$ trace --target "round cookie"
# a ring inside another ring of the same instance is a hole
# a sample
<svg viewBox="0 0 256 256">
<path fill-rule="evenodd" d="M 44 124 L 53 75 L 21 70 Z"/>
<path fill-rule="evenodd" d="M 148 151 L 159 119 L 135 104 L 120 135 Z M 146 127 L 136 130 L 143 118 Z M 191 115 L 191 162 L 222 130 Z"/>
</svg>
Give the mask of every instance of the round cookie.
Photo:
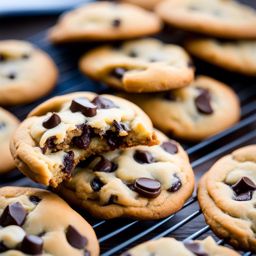
<svg viewBox="0 0 256 256">
<path fill-rule="evenodd" d="M 73 170 L 78 162 L 87 158 L 93 154 L 98 154 L 119 148 L 123 148 L 140 145 L 156 145 L 158 141 L 149 118 L 141 109 L 134 104 L 128 101 L 118 97 L 110 95 L 100 95 L 90 92 L 78 92 L 52 98 L 36 107 L 21 124 L 16 131 L 11 141 L 11 151 L 17 167 L 26 175 L 35 181 L 46 185 L 50 185 L 55 187 L 64 180 L 70 178 Z"/>
<path fill-rule="evenodd" d="M 125 3 L 112 3 L 104 1 L 100 2 L 90 3 L 69 12 L 63 15 L 55 26 L 50 30 L 49 37 L 52 42 L 56 43 L 76 41 L 86 41 L 90 40 L 95 41 L 116 40 L 127 39 L 154 34 L 160 31 L 161 27 L 161 22 L 157 15 L 148 11 L 147 11 L 140 7 Z"/>
<path fill-rule="evenodd" d="M 20 256 L 31 255 L 54 256 L 72 255 L 73 256 L 83 256 L 87 255 L 95 256 L 99 256 L 99 245 L 95 234 L 91 226 L 77 213 L 71 208 L 60 198 L 54 194 L 45 190 L 21 187 L 4 187 L 0 189 L 0 246 L 1 255 L 6 256 Z"/>
<path fill-rule="evenodd" d="M 122 0 L 122 2 L 126 2 L 132 4 L 140 6 L 146 9 L 153 10 L 157 4 L 161 2 L 163 0 Z"/>
<path fill-rule="evenodd" d="M 103 82 L 110 86 L 130 92 L 151 92 L 168 90 L 170 89 L 183 87 L 189 84 L 194 79 L 194 69 L 189 55 L 179 45 L 165 44 L 156 39 L 141 39 L 124 43 L 124 44 L 117 48 L 109 46 L 105 46 L 97 48 L 84 55 L 80 61 L 80 68 L 82 72 L 96 80 Z"/>
<path fill-rule="evenodd" d="M 256 253 L 256 242 L 255 233 L 256 235 L 255 221 L 256 211 L 255 207 L 256 201 L 256 196 L 255 192 L 256 188 L 256 145 L 253 145 L 241 148 L 228 155 L 223 157 L 217 161 L 203 177 L 199 183 L 198 192 L 198 200 L 206 220 L 206 221 L 217 235 L 232 245 L 242 250 L 248 250 Z"/>
<path fill-rule="evenodd" d="M 15 40 L 2 40 L 0 43 L 0 105 L 12 105 L 28 103 L 33 101 L 47 94 L 56 84 L 58 73 L 56 66 L 50 57 L 46 53 L 41 50 L 36 48 L 28 42 Z"/>
<path fill-rule="evenodd" d="M 213 39 L 193 39 L 186 42 L 186 49 L 193 55 L 210 63 L 218 66 L 224 69 L 237 72 L 243 74 L 252 76 L 256 76 L 256 41 L 224 41 Z"/>
<path fill-rule="evenodd" d="M 81 164 L 75 171 L 70 181 L 61 184 L 57 189 L 62 196 L 72 203 L 84 208 L 94 216 L 99 218 L 108 219 L 119 217 L 126 217 L 151 220 L 165 217 L 179 210 L 191 195 L 194 188 L 194 175 L 190 165 L 188 157 L 184 150 L 177 142 L 170 140 L 160 132 L 156 132 L 160 141 L 160 145 L 152 146 L 139 146 L 122 150 L 118 150 L 94 157 Z"/>
<path fill-rule="evenodd" d="M 159 238 L 161 239 L 146 242 L 134 247 L 121 255 L 122 256 L 149 256 L 153 255 L 162 256 L 174 255 L 185 256 L 191 256 L 195 255 L 202 256 L 239 256 L 240 254 L 231 249 L 227 248 L 223 246 L 219 246 L 213 239 L 212 237 L 208 237 L 203 240 L 199 240 L 183 242 L 178 241 L 173 238 L 167 237 L 169 238 Z"/>
<path fill-rule="evenodd" d="M 13 159 L 10 152 L 9 147 L 11 137 L 14 131 L 17 127 L 19 123 L 18 119 L 13 115 L 9 112 L 0 107 L 0 153 L 1 157 L 0 168 L 0 174 L 7 172 L 15 168 L 14 160 Z"/>
<path fill-rule="evenodd" d="M 236 95 L 232 89 L 226 85 L 209 77 L 203 76 L 199 76 L 189 86 L 164 93 L 152 94 L 122 94 L 120 95 L 132 101 L 142 108 L 149 116 L 156 127 L 164 132 L 186 140 L 196 141 L 201 140 L 220 132 L 232 126 L 239 120 L 240 114 L 240 110 L 239 101 Z"/>
<path fill-rule="evenodd" d="M 227 1 L 219 0 L 165 0 L 158 5 L 156 9 L 157 14 L 168 24 L 178 28 L 208 35 L 225 38 L 242 39 L 256 38 L 256 11 L 248 6 L 242 4 L 236 1 L 231 0 Z"/>
</svg>

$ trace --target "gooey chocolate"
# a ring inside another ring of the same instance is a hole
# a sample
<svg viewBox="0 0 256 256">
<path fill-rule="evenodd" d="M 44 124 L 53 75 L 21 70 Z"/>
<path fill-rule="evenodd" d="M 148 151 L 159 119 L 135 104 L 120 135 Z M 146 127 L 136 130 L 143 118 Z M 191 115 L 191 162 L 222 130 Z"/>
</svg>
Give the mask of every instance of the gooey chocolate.
<svg viewBox="0 0 256 256">
<path fill-rule="evenodd" d="M 154 179 L 146 178 L 142 178 L 144 177 L 136 179 L 133 189 L 142 196 L 149 198 L 154 198 L 158 196 L 161 192 L 161 186 L 160 182 Z"/>
<path fill-rule="evenodd" d="M 211 105 L 211 96 L 209 90 L 205 89 L 200 87 L 201 88 L 196 88 L 199 90 L 199 94 L 195 99 L 195 104 L 198 111 L 203 114 L 209 115 L 213 113 L 213 109 Z"/>
</svg>

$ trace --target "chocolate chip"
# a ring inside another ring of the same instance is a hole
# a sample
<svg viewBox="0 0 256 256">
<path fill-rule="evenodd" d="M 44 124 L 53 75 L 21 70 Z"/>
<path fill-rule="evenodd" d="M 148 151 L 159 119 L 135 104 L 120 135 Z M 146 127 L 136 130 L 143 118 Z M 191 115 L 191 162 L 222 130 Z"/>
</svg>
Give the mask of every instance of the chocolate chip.
<svg viewBox="0 0 256 256">
<path fill-rule="evenodd" d="M 148 164 L 154 162 L 154 158 L 150 152 L 142 150 L 136 150 L 133 156 L 134 160 L 137 162 L 141 164 L 145 164 L 146 163 Z"/>
<path fill-rule="evenodd" d="M 98 109 L 107 109 L 114 108 L 118 107 L 113 103 L 114 102 L 104 97 L 100 96 L 96 96 L 92 101 L 92 103 L 96 105 Z"/>
<path fill-rule="evenodd" d="M 231 186 L 232 188 L 235 193 L 234 199 L 238 201 L 247 201 L 252 199 L 253 191 L 255 191 L 256 190 L 256 186 L 254 182 L 250 179 L 247 177 L 242 177 L 238 182 Z"/>
<path fill-rule="evenodd" d="M 114 163 L 110 161 L 103 156 L 100 156 L 100 158 L 101 158 L 99 162 L 94 166 L 93 171 L 102 172 L 113 172 L 117 169 L 117 165 Z"/>
<path fill-rule="evenodd" d="M 118 133 L 115 131 L 108 130 L 105 134 L 104 137 L 107 141 L 107 143 L 111 148 L 112 149 L 119 148 L 120 146 L 123 142 L 123 137 L 118 136 Z"/>
<path fill-rule="evenodd" d="M 54 113 L 50 116 L 52 117 L 50 117 L 42 123 L 43 127 L 47 129 L 51 129 L 57 126 L 61 123 L 61 118 L 56 114 Z"/>
<path fill-rule="evenodd" d="M 121 25 L 121 20 L 118 18 L 114 19 L 112 22 L 112 26 L 116 28 L 120 27 Z"/>
<path fill-rule="evenodd" d="M 42 199 L 37 196 L 31 195 L 30 197 L 29 195 L 29 199 L 33 204 L 37 205 L 41 200 Z"/>
<path fill-rule="evenodd" d="M 171 154 L 176 154 L 178 152 L 178 148 L 177 145 L 169 141 L 165 141 L 167 142 L 163 142 L 161 145 L 162 148 L 167 152 Z"/>
<path fill-rule="evenodd" d="M 0 245 L 0 253 L 7 251 L 8 249 L 3 243 L 1 240 Z"/>
<path fill-rule="evenodd" d="M 127 124 L 121 122 L 117 122 L 115 119 L 113 122 L 113 125 L 115 129 L 115 131 L 119 133 L 123 131 L 128 131 L 130 130 Z"/>
<path fill-rule="evenodd" d="M 77 99 L 73 99 L 70 108 L 71 112 L 80 112 L 87 117 L 92 117 L 96 115 L 97 113 L 97 106 L 90 102 L 88 99 L 84 98 L 75 98 Z"/>
<path fill-rule="evenodd" d="M 197 88 L 200 90 L 200 94 L 195 98 L 195 103 L 197 110 L 201 113 L 206 114 L 208 115 L 213 113 L 213 110 L 211 104 L 211 98 L 210 94 L 208 90 L 201 88 Z"/>
<path fill-rule="evenodd" d="M 190 251 L 196 255 L 199 256 L 208 256 L 208 253 L 206 253 L 201 245 L 193 241 L 186 241 L 185 243 L 184 241 L 184 246 Z"/>
<path fill-rule="evenodd" d="M 9 73 L 7 76 L 7 78 L 11 79 L 12 80 L 16 78 L 16 73 L 12 72 L 13 73 Z"/>
<path fill-rule="evenodd" d="M 137 51 L 136 53 L 134 50 L 131 50 L 128 54 L 128 56 L 134 58 L 138 57 Z"/>
<path fill-rule="evenodd" d="M 91 253 L 87 250 L 84 251 L 84 256 L 91 256 Z"/>
<path fill-rule="evenodd" d="M 173 192 L 172 193 L 177 191 L 181 188 L 182 184 L 180 178 L 178 176 L 174 175 L 175 179 L 171 186 L 167 191 L 169 192 Z"/>
<path fill-rule="evenodd" d="M 6 123 L 2 121 L 1 123 L 0 121 L 0 130 L 5 128 L 6 127 Z"/>
<path fill-rule="evenodd" d="M 161 186 L 160 182 L 154 179 L 146 178 L 137 178 L 134 184 L 134 188 L 136 192 L 137 192 L 141 195 L 148 198 L 154 198 L 158 196 L 161 192 Z"/>
<path fill-rule="evenodd" d="M 28 54 L 24 54 L 20 57 L 23 59 L 29 59 L 30 57 L 30 55 Z"/>
<path fill-rule="evenodd" d="M 4 62 L 6 59 L 6 57 L 2 54 L 0 54 L 0 62 Z"/>
<path fill-rule="evenodd" d="M 100 179 L 96 178 L 94 178 L 91 182 L 90 184 L 93 190 L 93 191 L 97 192 L 100 191 L 104 184 Z"/>
<path fill-rule="evenodd" d="M 35 255 L 42 254 L 43 250 L 43 239 L 37 236 L 31 235 L 26 235 L 23 240 L 20 247 L 21 251 L 27 254 L 31 255 Z"/>
<path fill-rule="evenodd" d="M 169 101 L 176 101 L 176 97 L 173 92 L 169 91 L 165 93 L 164 92 L 163 98 Z"/>
<path fill-rule="evenodd" d="M 118 196 L 116 195 L 111 195 L 108 201 L 108 204 L 113 204 L 117 202 L 118 198 Z"/>
<path fill-rule="evenodd" d="M 71 225 L 69 225 L 66 232 L 66 236 L 67 240 L 71 246 L 76 248 L 79 249 L 83 249 L 86 245 L 88 243 L 87 238 L 83 236 Z"/>
<path fill-rule="evenodd" d="M 68 151 L 64 157 L 63 162 L 64 167 L 62 168 L 62 172 L 67 173 L 69 175 L 70 175 L 74 168 L 74 153 L 73 151 L 69 151 L 69 153 Z"/>
<path fill-rule="evenodd" d="M 4 210 L 0 218 L 0 225 L 4 227 L 11 225 L 16 225 L 21 226 L 24 224 L 27 214 L 27 212 L 19 202 L 17 202 L 15 203 L 9 204 Z"/>
<path fill-rule="evenodd" d="M 92 132 L 90 126 L 86 125 L 84 125 L 82 129 L 83 129 L 82 134 L 79 136 L 73 138 L 72 141 L 75 146 L 81 149 L 87 149 L 89 147 L 91 140 Z"/>
<path fill-rule="evenodd" d="M 119 67 L 117 68 L 116 68 L 113 70 L 112 71 L 110 74 L 112 76 L 118 79 L 122 79 L 126 71 L 126 69 Z"/>
<path fill-rule="evenodd" d="M 55 144 L 56 136 L 52 136 L 48 138 L 45 143 L 44 147 L 42 148 L 41 149 L 44 155 L 46 153 L 47 149 L 54 149 L 56 145 Z"/>
</svg>

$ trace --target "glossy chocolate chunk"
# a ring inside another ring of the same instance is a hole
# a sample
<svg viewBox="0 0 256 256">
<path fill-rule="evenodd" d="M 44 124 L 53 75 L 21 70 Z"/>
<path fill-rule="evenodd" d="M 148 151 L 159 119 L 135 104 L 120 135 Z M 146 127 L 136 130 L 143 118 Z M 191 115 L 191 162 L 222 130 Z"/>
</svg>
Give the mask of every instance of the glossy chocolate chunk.
<svg viewBox="0 0 256 256">
<path fill-rule="evenodd" d="M 114 104 L 114 102 L 102 96 L 96 96 L 92 101 L 92 103 L 96 105 L 98 109 L 107 109 L 114 108 L 118 107 Z"/>
<path fill-rule="evenodd" d="M 46 153 L 47 149 L 55 149 L 56 144 L 55 146 L 55 144 L 56 136 L 52 136 L 48 138 L 45 143 L 45 146 L 42 148 L 41 149 L 44 155 Z"/>
<path fill-rule="evenodd" d="M 87 149 L 89 147 L 91 140 L 92 132 L 90 126 L 86 125 L 84 125 L 82 129 L 83 130 L 81 136 L 74 137 L 72 140 L 73 144 L 77 147 L 81 149 Z"/>
<path fill-rule="evenodd" d="M 64 167 L 62 168 L 62 172 L 67 173 L 69 175 L 71 175 L 72 170 L 73 172 L 74 166 L 74 153 L 73 151 L 69 151 L 69 153 L 68 151 L 64 157 L 63 162 Z"/>
<path fill-rule="evenodd" d="M 30 197 L 29 195 L 29 200 L 34 204 L 36 205 L 39 204 L 39 203 L 41 200 L 42 199 L 37 196 L 33 195 L 31 195 Z"/>
<path fill-rule="evenodd" d="M 126 70 L 124 68 L 118 67 L 119 68 L 115 68 L 110 74 L 112 76 L 118 79 L 122 79 L 124 74 L 125 74 Z"/>
<path fill-rule="evenodd" d="M 19 202 L 17 202 L 15 203 L 9 204 L 4 210 L 0 218 L 0 226 L 5 227 L 11 225 L 16 225 L 21 226 L 24 224 L 27 214 L 27 212 Z"/>
<path fill-rule="evenodd" d="M 69 225 L 66 232 L 66 236 L 67 240 L 71 246 L 76 248 L 78 249 L 82 249 L 86 246 L 87 242 L 88 242 L 86 237 L 82 236 L 72 225 Z"/>
<path fill-rule="evenodd" d="M 108 130 L 104 136 L 104 137 L 107 141 L 107 144 L 112 148 L 110 149 L 115 149 L 120 147 L 123 142 L 123 137 L 118 135 L 119 134 L 115 131 Z"/>
<path fill-rule="evenodd" d="M 37 255 L 42 254 L 43 250 L 43 239 L 40 237 L 32 235 L 26 235 L 23 240 L 20 247 L 21 251 L 27 254 L 32 255 Z"/>
<path fill-rule="evenodd" d="M 199 92 L 200 92 L 198 96 L 195 99 L 195 104 L 197 109 L 200 113 L 209 115 L 213 113 L 213 110 L 211 104 L 211 98 L 210 94 L 208 90 L 202 88 L 198 88 Z"/>
<path fill-rule="evenodd" d="M 198 256 L 208 256 L 208 254 L 200 244 L 193 241 L 186 241 L 185 243 L 184 241 L 184 246 L 190 251 L 194 254 Z"/>
<path fill-rule="evenodd" d="M 148 164 L 154 162 L 154 158 L 150 152 L 142 150 L 136 150 L 133 156 L 134 160 L 139 163 L 142 164 L 146 164 L 144 163 Z"/>
<path fill-rule="evenodd" d="M 182 184 L 180 178 L 178 176 L 174 175 L 175 178 L 171 186 L 167 191 L 169 192 L 173 192 L 172 193 L 177 191 L 181 188 Z"/>
<path fill-rule="evenodd" d="M 110 161 L 103 156 L 100 156 L 100 158 L 101 158 L 99 162 L 94 166 L 93 171 L 102 172 L 113 172 L 117 169 L 117 165 L 114 163 Z"/>
<path fill-rule="evenodd" d="M 93 191 L 97 192 L 100 191 L 100 190 L 103 186 L 104 184 L 100 179 L 96 178 L 94 178 L 91 182 L 90 184 L 93 190 Z"/>
<path fill-rule="evenodd" d="M 242 177 L 238 182 L 231 186 L 234 192 L 235 192 L 234 199 L 237 201 L 247 201 L 252 199 L 253 191 L 256 190 L 256 185 L 252 180 L 247 177 Z"/>
<path fill-rule="evenodd" d="M 70 108 L 71 112 L 81 112 L 84 116 L 88 117 L 92 117 L 96 115 L 97 113 L 97 106 L 89 101 L 88 99 L 84 98 L 75 98 L 74 100 L 73 98 Z"/>
<path fill-rule="evenodd" d="M 113 122 L 113 125 L 115 129 L 115 131 L 119 133 L 123 131 L 128 131 L 130 130 L 127 124 L 126 124 L 122 122 L 117 122 L 115 119 Z"/>
<path fill-rule="evenodd" d="M 177 145 L 169 141 L 165 141 L 167 142 L 163 142 L 161 145 L 162 148 L 167 152 L 171 154 L 176 154 L 178 152 L 178 148 Z"/>
<path fill-rule="evenodd" d="M 148 198 L 154 198 L 158 196 L 161 192 L 161 186 L 160 182 L 154 179 L 146 178 L 137 178 L 134 184 L 134 190 L 141 195 Z"/>
<path fill-rule="evenodd" d="M 112 22 L 112 26 L 116 28 L 120 27 L 121 25 L 121 20 L 118 18 L 114 19 Z"/>
<path fill-rule="evenodd" d="M 16 77 L 17 76 L 15 72 L 12 72 L 8 74 L 7 77 L 12 80 L 14 80 Z"/>
<path fill-rule="evenodd" d="M 57 126 L 61 123 L 61 119 L 57 114 L 53 113 L 48 119 L 44 121 L 42 125 L 43 125 L 43 127 L 47 129 L 51 129 Z"/>
<path fill-rule="evenodd" d="M 0 253 L 7 251 L 9 249 L 2 243 L 4 242 L 0 242 Z"/>
</svg>

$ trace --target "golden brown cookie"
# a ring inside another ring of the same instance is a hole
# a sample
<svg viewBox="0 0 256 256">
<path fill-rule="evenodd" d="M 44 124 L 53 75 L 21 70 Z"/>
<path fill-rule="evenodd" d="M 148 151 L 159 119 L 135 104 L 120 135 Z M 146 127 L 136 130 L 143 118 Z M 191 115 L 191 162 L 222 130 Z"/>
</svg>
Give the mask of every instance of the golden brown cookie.
<svg viewBox="0 0 256 256">
<path fill-rule="evenodd" d="M 32 102 L 44 96 L 50 92 L 56 84 L 58 73 L 57 68 L 52 59 L 46 53 L 27 42 L 15 40 L 2 40 L 0 43 L 0 105 L 11 105 L 22 104 Z"/>
<path fill-rule="evenodd" d="M 194 79 L 194 69 L 191 65 L 191 59 L 184 49 L 177 45 L 166 44 L 156 39 L 141 39 L 123 43 L 124 44 L 117 48 L 109 46 L 105 46 L 94 49 L 83 56 L 80 61 L 80 68 L 82 72 L 96 80 L 103 82 L 110 86 L 129 92 L 150 92 L 163 91 L 171 89 L 183 87 L 189 84 Z"/>
<path fill-rule="evenodd" d="M 256 240 L 255 236 L 256 230 L 255 226 L 256 224 L 255 220 L 256 212 L 255 206 L 256 202 L 256 196 L 255 192 L 256 188 L 256 145 L 250 145 L 236 150 L 230 154 L 219 159 L 202 178 L 199 184 L 198 193 L 198 199 L 206 221 L 217 235 L 238 249 L 247 250 L 256 253 Z"/>
<path fill-rule="evenodd" d="M 81 256 L 88 255 L 95 256 L 99 256 L 99 245 L 95 234 L 91 226 L 78 214 L 73 210 L 60 198 L 54 194 L 44 190 L 32 188 L 18 187 L 4 187 L 0 189 L 0 232 L 1 256 L 20 256 L 31 255 L 54 256 L 65 256 L 63 255 Z"/>
<path fill-rule="evenodd" d="M 117 40 L 134 38 L 154 34 L 160 31 L 161 27 L 161 22 L 157 15 L 137 6 L 125 3 L 112 3 L 104 1 L 102 2 L 98 2 L 90 3 L 69 12 L 63 15 L 55 26 L 50 30 L 49 37 L 52 42 L 57 43 L 76 41 L 96 41 Z"/>
<path fill-rule="evenodd" d="M 122 96 L 132 101 L 142 108 L 149 116 L 156 127 L 164 132 L 186 140 L 196 141 L 201 140 L 220 132 L 232 126 L 239 120 L 240 114 L 240 110 L 239 101 L 234 91 L 226 85 L 209 77 L 199 76 L 196 80 L 186 87 L 162 93 L 154 94 L 119 94 Z"/>
<path fill-rule="evenodd" d="M 142 110 L 132 103 L 115 96 L 107 95 L 99 95 L 89 92 L 79 92 L 55 97 L 43 103 L 34 109 L 26 119 L 24 120 L 16 131 L 11 142 L 11 150 L 17 166 L 23 173 L 35 181 L 47 185 L 56 186 L 64 180 L 70 178 L 72 171 L 78 162 L 87 158 L 91 155 L 98 154 L 119 148 L 129 147 L 137 145 L 154 145 L 158 143 L 157 138 L 153 130 L 151 121 Z"/>
</svg>

